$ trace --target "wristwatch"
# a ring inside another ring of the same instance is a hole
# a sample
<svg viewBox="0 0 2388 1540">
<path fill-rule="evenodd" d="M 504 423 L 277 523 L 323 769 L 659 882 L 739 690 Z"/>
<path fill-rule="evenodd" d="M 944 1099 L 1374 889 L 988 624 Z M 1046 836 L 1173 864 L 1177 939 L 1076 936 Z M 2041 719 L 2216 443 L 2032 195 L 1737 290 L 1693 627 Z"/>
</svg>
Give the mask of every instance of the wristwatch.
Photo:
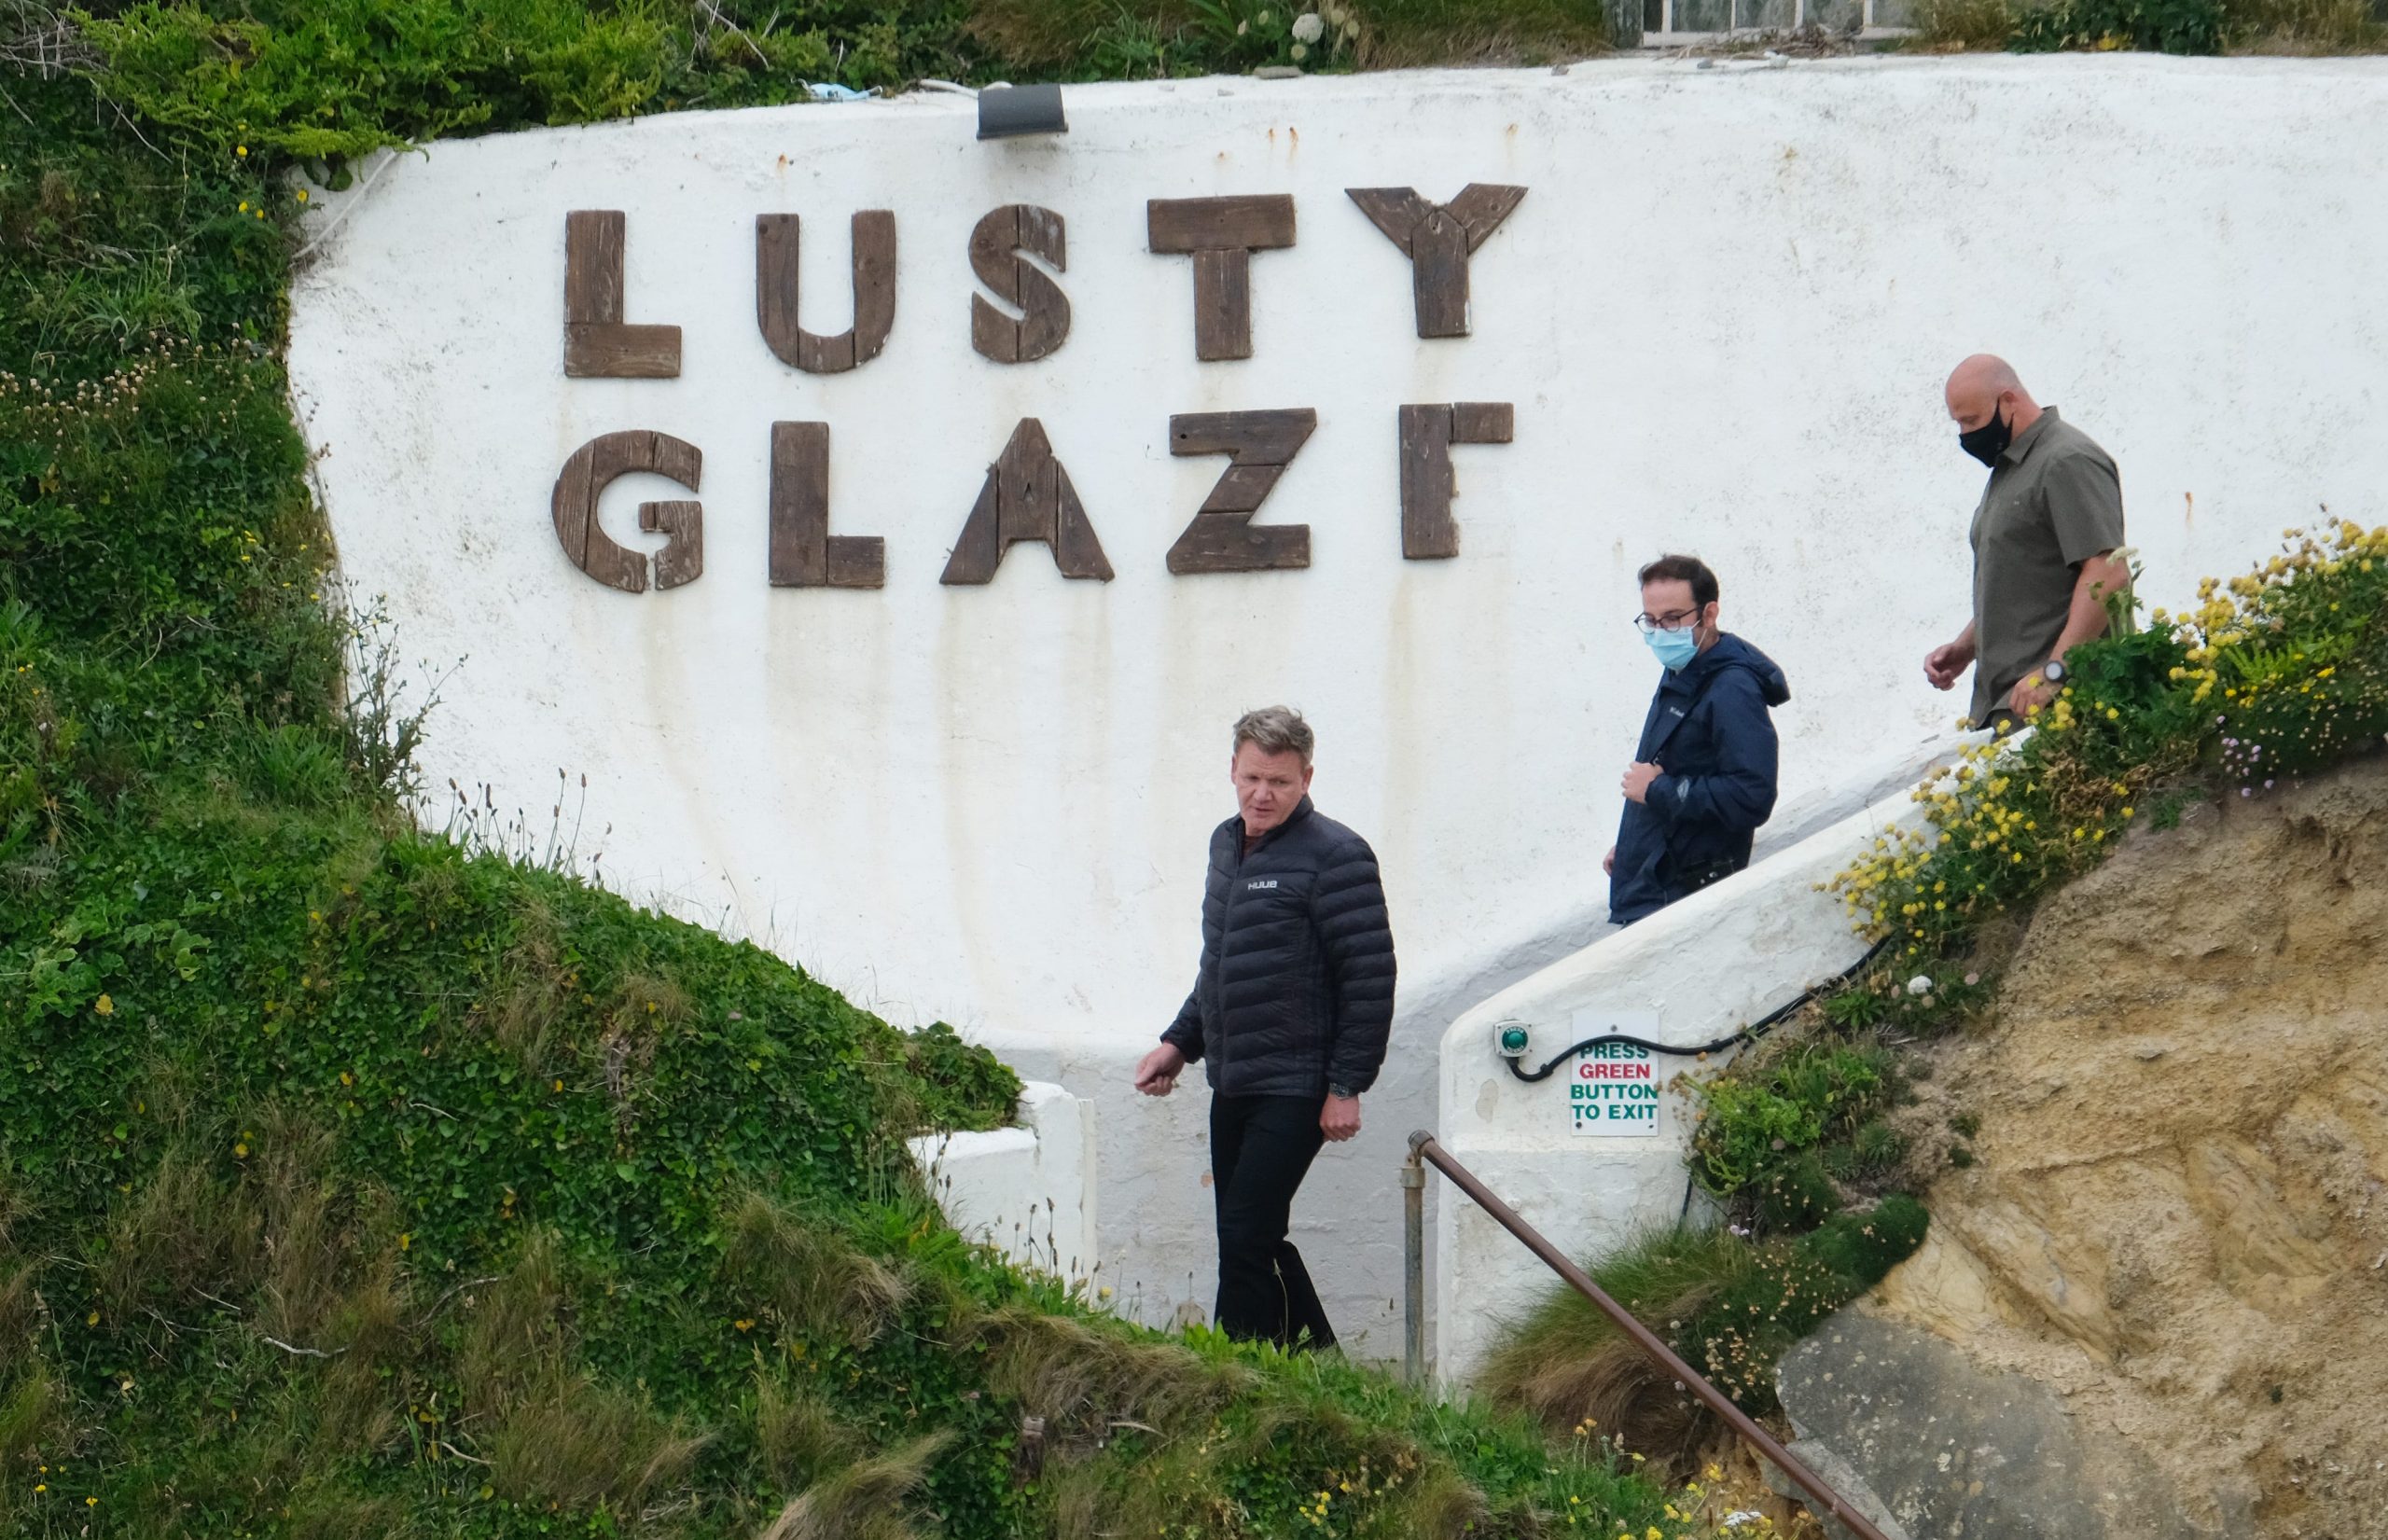
<svg viewBox="0 0 2388 1540">
<path fill-rule="evenodd" d="M 1339 1099 L 1356 1099 L 1358 1093 L 1340 1084 L 1330 1084 L 1328 1089 L 1330 1096 Z"/>
<path fill-rule="evenodd" d="M 2069 672 L 2061 659 L 2052 659 L 2044 663 L 2037 672 L 2044 682 L 2050 685 L 2062 685 L 2069 676 Z"/>
</svg>

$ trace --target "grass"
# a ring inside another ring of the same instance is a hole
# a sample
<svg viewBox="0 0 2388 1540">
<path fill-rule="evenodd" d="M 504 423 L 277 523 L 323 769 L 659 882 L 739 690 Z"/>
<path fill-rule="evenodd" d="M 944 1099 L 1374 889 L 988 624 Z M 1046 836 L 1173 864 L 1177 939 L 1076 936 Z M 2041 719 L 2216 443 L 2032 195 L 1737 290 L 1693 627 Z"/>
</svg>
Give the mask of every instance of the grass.
<svg viewBox="0 0 2388 1540">
<path fill-rule="evenodd" d="M 1287 23 L 1309 7 L 1278 0 L 977 0 L 968 32 L 996 54 L 1037 71 L 1072 78 L 1137 77 L 1240 71 L 1259 65 L 1292 63 Z M 1304 67 L 1379 69 L 1455 64 L 1534 64 L 1582 58 L 1610 50 L 1611 35 L 1604 7 L 1590 0 L 1369 0 L 1349 7 L 1359 29 L 1347 49 L 1304 57 Z"/>
<path fill-rule="evenodd" d="M 1864 1211 L 1840 1212 L 1805 1235 L 1752 1242 L 1736 1230 L 1701 1227 L 1651 1231 L 1596 1262 L 1590 1269 L 1599 1286 L 1753 1415 L 1774 1411 L 1773 1370 L 1782 1353 L 1841 1306 L 1859 1297 L 1921 1244 L 1928 1221 L 1920 1203 L 1895 1195 Z M 1625 1448 L 1645 1453 L 1670 1479 L 1685 1480 L 1727 1436 L 1717 1419 L 1656 1367 L 1597 1309 L 1573 1291 L 1554 1290 L 1502 1339 L 1479 1374 L 1479 1388 L 1497 1403 L 1528 1411 L 1552 1431 L 1585 1437 L 1612 1434 Z"/>
<path fill-rule="evenodd" d="M 2369 0 L 1919 0 L 1914 8 L 1917 33 L 1909 47 L 1931 51 L 1993 50 L 2033 51 L 2134 49 L 2179 53 L 2359 54 L 2388 49 L 2388 8 Z"/>
<path fill-rule="evenodd" d="M 1479 1388 L 1497 1401 L 1523 1408 L 1553 1430 L 1609 1430 L 1626 1437 L 1629 1447 L 1656 1454 L 1679 1469 L 1689 1469 L 1715 1435 L 1699 1405 L 1654 1369 L 1604 1315 L 1572 1291 L 1553 1292 L 1494 1349 L 1479 1377 Z M 1672 1332 L 1756 1269 L 1756 1252 L 1721 1228 L 1704 1227 L 1654 1231 L 1602 1259 L 1590 1270 L 1602 1289 L 1655 1331 Z"/>
<path fill-rule="evenodd" d="M 66 22 L 26 3 L 0 8 L 0 1530 L 12 1534 L 351 1538 L 1110 1535 L 1125 1522 L 1192 1540 L 1306 1533 L 1541 1536 L 1572 1527 L 1690 1533 L 1629 1458 L 1495 1408 L 1440 1405 L 1366 1370 L 1129 1327 L 1052 1280 L 1017 1271 L 944 1224 L 902 1146 L 911 1131 L 1000 1122 L 1018 1092 L 1011 1074 L 942 1028 L 902 1034 L 766 952 L 642 910 L 580 880 L 561 798 L 552 836 L 467 801 L 449 832 L 423 833 L 402 813 L 414 748 L 438 723 L 394 688 L 400 655 L 385 618 L 343 602 L 281 369 L 289 262 L 306 216 L 285 172 L 338 176 L 366 148 L 439 133 L 794 97 L 805 81 L 1035 74 L 989 48 L 961 3 L 667 6 L 659 0 L 254 0 L 109 7 Z"/>
</svg>

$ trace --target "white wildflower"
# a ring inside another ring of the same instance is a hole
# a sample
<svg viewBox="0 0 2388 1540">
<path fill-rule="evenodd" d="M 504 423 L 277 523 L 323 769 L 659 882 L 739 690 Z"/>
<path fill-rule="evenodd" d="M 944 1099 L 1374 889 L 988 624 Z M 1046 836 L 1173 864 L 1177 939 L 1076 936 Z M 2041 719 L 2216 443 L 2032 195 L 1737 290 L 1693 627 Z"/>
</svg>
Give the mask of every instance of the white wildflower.
<svg viewBox="0 0 2388 1540">
<path fill-rule="evenodd" d="M 1298 42 L 1305 44 L 1314 43 L 1320 40 L 1325 31 L 1325 22 L 1317 12 L 1307 12 L 1296 19 L 1292 26 L 1292 35 Z"/>
<path fill-rule="evenodd" d="M 1928 976 L 1919 975 L 1910 978 L 1905 986 L 1909 996 L 1923 996 L 1928 994 L 1933 987 L 1933 981 Z"/>
</svg>

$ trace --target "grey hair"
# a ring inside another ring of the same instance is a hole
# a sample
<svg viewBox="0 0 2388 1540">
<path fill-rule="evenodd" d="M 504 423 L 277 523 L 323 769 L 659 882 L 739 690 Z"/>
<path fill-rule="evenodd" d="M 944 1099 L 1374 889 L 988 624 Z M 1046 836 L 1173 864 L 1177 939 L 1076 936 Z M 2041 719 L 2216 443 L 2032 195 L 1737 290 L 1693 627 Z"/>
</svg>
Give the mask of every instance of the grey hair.
<svg viewBox="0 0 2388 1540">
<path fill-rule="evenodd" d="M 1268 754 L 1297 753 L 1306 768 L 1312 763 L 1314 745 L 1314 733 L 1298 711 L 1280 704 L 1248 711 L 1240 717 L 1234 727 L 1233 753 L 1249 742 Z"/>
</svg>

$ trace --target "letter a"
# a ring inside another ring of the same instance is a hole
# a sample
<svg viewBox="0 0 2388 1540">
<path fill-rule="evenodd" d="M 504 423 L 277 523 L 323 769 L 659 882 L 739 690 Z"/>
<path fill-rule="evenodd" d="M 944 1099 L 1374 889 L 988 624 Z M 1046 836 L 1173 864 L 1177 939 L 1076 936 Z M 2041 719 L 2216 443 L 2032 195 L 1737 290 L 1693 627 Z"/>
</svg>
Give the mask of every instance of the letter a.
<svg viewBox="0 0 2388 1540">
<path fill-rule="evenodd" d="M 1017 541 L 1033 540 L 1047 543 L 1063 576 L 1110 581 L 1115 576 L 1064 467 L 1056 458 L 1039 420 L 1021 419 L 1000 456 L 991 468 L 939 581 L 950 586 L 991 583 L 1006 550 Z"/>
</svg>

